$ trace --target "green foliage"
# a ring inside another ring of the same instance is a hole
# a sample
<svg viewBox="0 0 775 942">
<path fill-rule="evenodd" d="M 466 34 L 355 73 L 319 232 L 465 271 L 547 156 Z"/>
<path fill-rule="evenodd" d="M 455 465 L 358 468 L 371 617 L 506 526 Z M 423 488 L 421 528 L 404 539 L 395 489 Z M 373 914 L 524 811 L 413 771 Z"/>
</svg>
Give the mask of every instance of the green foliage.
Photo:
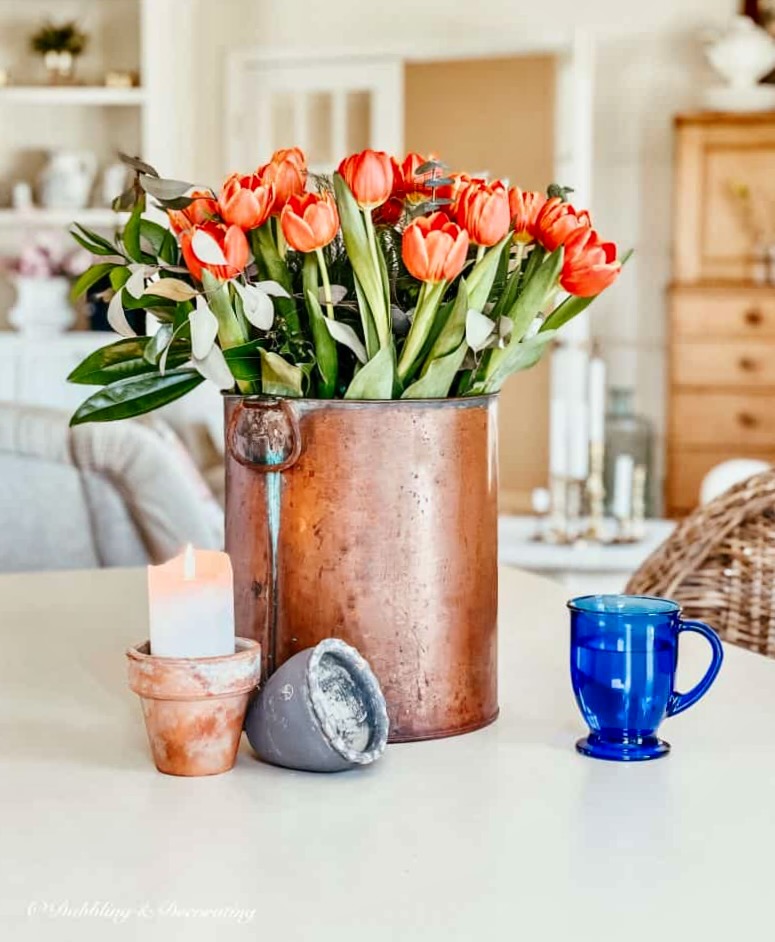
<svg viewBox="0 0 775 942">
<path fill-rule="evenodd" d="M 95 393 L 79 406 L 69 422 L 72 427 L 87 422 L 103 422 L 139 416 L 174 401 L 189 392 L 204 381 L 204 377 L 192 369 L 178 369 L 167 372 L 163 376 L 158 373 L 131 376 L 114 382 Z"/>
<path fill-rule="evenodd" d="M 30 38 L 31 50 L 38 54 L 43 55 L 49 52 L 68 52 L 77 57 L 85 50 L 88 40 L 87 34 L 80 30 L 76 21 L 70 21 L 59 24 L 48 21 L 35 33 Z"/>
</svg>

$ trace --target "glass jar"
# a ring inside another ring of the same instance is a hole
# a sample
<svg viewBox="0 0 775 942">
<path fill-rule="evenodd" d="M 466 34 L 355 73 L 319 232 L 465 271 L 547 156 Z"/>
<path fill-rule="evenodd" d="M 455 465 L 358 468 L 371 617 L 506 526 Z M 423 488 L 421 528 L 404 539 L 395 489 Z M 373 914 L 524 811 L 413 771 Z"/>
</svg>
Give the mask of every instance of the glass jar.
<svg viewBox="0 0 775 942">
<path fill-rule="evenodd" d="M 645 516 L 654 516 L 653 432 L 650 420 L 634 413 L 634 390 L 626 387 L 612 387 L 609 392 L 609 408 L 606 414 L 604 476 L 606 514 L 611 516 L 614 492 L 615 465 L 618 456 L 623 454 L 632 455 L 635 467 L 642 466 L 646 470 L 645 493 Z"/>
</svg>

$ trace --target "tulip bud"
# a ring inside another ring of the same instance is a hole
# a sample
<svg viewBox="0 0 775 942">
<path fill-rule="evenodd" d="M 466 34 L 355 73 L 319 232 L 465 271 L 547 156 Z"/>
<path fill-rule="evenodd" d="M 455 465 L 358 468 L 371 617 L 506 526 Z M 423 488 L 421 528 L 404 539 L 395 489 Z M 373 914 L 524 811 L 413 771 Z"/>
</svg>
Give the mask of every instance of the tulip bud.
<svg viewBox="0 0 775 942">
<path fill-rule="evenodd" d="M 428 216 L 416 219 L 404 230 L 402 244 L 402 256 L 407 269 L 412 276 L 421 281 L 434 283 L 453 280 L 461 271 L 466 261 L 469 243 L 468 233 L 442 212 L 435 212 Z"/>
<path fill-rule="evenodd" d="M 168 216 L 172 230 L 177 234 L 209 220 L 219 220 L 219 210 L 218 203 L 209 190 L 198 189 L 191 192 L 190 197 L 192 201 L 189 206 L 181 210 L 168 210 Z"/>
<path fill-rule="evenodd" d="M 594 297 L 610 286 L 617 278 L 621 270 L 621 264 L 617 259 L 617 246 L 613 243 L 605 243 L 601 241 L 596 231 L 589 227 L 578 227 L 565 241 L 563 266 L 560 276 L 560 284 L 568 293 L 581 297 Z"/>
<path fill-rule="evenodd" d="M 513 187 L 508 191 L 511 220 L 514 242 L 520 242 L 526 244 L 534 242 L 536 238 L 536 226 L 537 218 L 547 199 L 540 193 L 532 191 L 524 191 L 517 187 Z"/>
<path fill-rule="evenodd" d="M 554 197 L 547 200 L 538 215 L 536 222 L 536 238 L 547 251 L 553 252 L 565 243 L 571 234 L 580 228 L 591 228 L 591 221 L 588 211 L 577 212 L 573 206 L 558 197 Z"/>
<path fill-rule="evenodd" d="M 279 215 L 290 197 L 304 192 L 307 178 L 307 163 L 305 154 L 299 147 L 276 150 L 269 163 L 260 168 L 257 174 L 265 185 L 273 184 L 275 195 L 271 210 L 271 215 Z"/>
<path fill-rule="evenodd" d="M 509 230 L 510 216 L 507 191 L 499 180 L 491 184 L 478 180 L 473 180 L 463 186 L 454 206 L 454 214 L 457 222 L 466 229 L 473 243 L 480 246 L 492 246 L 501 240 Z"/>
<path fill-rule="evenodd" d="M 265 183 L 258 174 L 241 175 L 236 173 L 229 176 L 224 183 L 218 200 L 221 216 L 226 223 L 237 226 L 246 231 L 260 227 L 269 217 L 275 198 L 274 186 L 270 183 Z"/>
<path fill-rule="evenodd" d="M 335 237 L 339 227 L 339 218 L 335 203 L 330 194 L 305 193 L 301 195 L 292 195 L 284 207 L 280 216 L 283 234 L 288 244 L 294 249 L 300 252 L 308 253 L 328 245 Z"/>
<path fill-rule="evenodd" d="M 349 188 L 361 209 L 373 209 L 387 201 L 393 189 L 394 179 L 393 163 L 389 155 L 384 152 L 367 149 L 344 159 L 339 165 L 338 172 Z"/>
</svg>

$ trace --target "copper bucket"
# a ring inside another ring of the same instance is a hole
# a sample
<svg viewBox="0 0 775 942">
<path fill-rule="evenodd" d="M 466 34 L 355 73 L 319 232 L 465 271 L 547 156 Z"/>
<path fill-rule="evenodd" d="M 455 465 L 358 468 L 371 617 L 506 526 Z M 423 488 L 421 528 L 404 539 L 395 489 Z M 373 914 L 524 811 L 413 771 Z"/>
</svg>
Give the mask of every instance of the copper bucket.
<svg viewBox="0 0 775 942">
<path fill-rule="evenodd" d="M 267 675 L 293 655 L 328 637 L 339 637 L 361 651 L 379 680 L 387 700 L 392 742 L 444 737 L 478 729 L 497 717 L 497 400 L 494 396 L 439 400 L 371 401 L 284 399 L 226 396 L 226 541 L 234 569 L 237 634 L 260 641 Z"/>
</svg>

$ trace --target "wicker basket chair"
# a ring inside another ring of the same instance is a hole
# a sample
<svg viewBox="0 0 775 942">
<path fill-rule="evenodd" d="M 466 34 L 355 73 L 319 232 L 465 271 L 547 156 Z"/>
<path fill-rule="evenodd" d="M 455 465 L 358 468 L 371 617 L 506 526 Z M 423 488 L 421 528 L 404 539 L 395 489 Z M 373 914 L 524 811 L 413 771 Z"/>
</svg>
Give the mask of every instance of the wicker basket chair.
<svg viewBox="0 0 775 942">
<path fill-rule="evenodd" d="M 652 554 L 629 580 L 626 591 L 632 594 L 655 595 L 674 599 L 681 604 L 687 617 L 705 621 L 715 628 L 723 640 L 775 658 L 775 468 L 743 481 L 686 518 L 667 541 Z"/>
</svg>

